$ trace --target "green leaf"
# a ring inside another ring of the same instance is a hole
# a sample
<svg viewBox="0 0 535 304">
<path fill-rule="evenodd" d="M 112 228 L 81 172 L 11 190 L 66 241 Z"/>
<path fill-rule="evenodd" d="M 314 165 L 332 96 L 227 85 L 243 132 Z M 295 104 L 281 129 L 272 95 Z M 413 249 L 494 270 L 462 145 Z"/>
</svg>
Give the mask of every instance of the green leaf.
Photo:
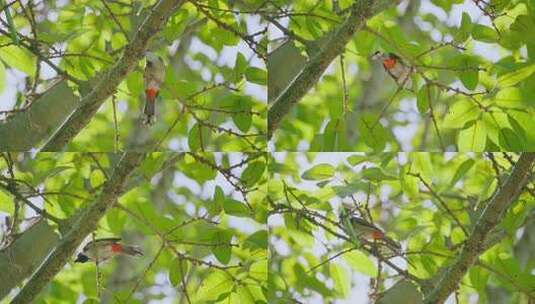
<svg viewBox="0 0 535 304">
<path fill-rule="evenodd" d="M 227 214 L 240 217 L 248 217 L 249 215 L 249 211 L 248 207 L 244 204 L 236 200 L 229 198 L 228 198 L 224 200 L 223 207 L 224 210 Z"/>
<path fill-rule="evenodd" d="M 413 167 L 411 171 L 412 172 L 421 174 L 425 181 L 431 181 L 433 176 L 434 176 L 433 167 L 431 159 L 431 154 L 429 153 L 415 153 L 412 155 L 413 163 Z"/>
<path fill-rule="evenodd" d="M 172 260 L 170 265 L 169 266 L 169 280 L 172 286 L 178 286 L 182 280 L 186 275 L 189 269 L 189 264 L 188 260 L 179 258 L 177 257 Z"/>
<path fill-rule="evenodd" d="M 369 160 L 368 156 L 358 155 L 352 155 L 347 158 L 348 163 L 352 166 L 355 166 L 359 164 L 368 160 Z"/>
<path fill-rule="evenodd" d="M 212 247 L 212 252 L 219 262 L 225 265 L 229 263 L 231 258 L 232 248 L 229 244 L 230 244 L 233 235 L 232 231 L 228 229 L 224 230 L 219 229 L 213 236 L 211 242 L 218 245 Z"/>
<path fill-rule="evenodd" d="M 324 180 L 332 178 L 334 175 L 335 170 L 333 166 L 329 164 L 319 164 L 307 170 L 302 174 L 302 178 L 306 180 Z"/>
<path fill-rule="evenodd" d="M 479 81 L 479 71 L 474 68 L 478 68 L 478 61 L 474 58 L 470 56 L 461 56 L 459 60 L 459 66 L 462 70 L 459 73 L 459 77 L 461 81 L 466 88 L 470 90 L 474 90 L 477 86 Z"/>
<path fill-rule="evenodd" d="M 32 77 L 35 75 L 36 67 L 36 60 L 34 56 L 30 52 L 25 49 L 18 47 L 14 45 L 4 46 L 5 47 L 0 48 L 0 57 L 5 63 L 11 67 L 23 72 Z"/>
<path fill-rule="evenodd" d="M 96 169 L 92 171 L 90 177 L 90 183 L 93 188 L 96 188 L 104 183 L 106 178 L 104 174 L 101 170 L 97 169 Z"/>
<path fill-rule="evenodd" d="M 233 121 L 241 132 L 248 132 L 251 126 L 252 122 L 251 108 L 252 108 L 251 102 L 249 97 L 244 96 L 232 95 L 227 99 L 226 103 L 230 103 L 232 111 L 239 112 L 231 116 Z"/>
<path fill-rule="evenodd" d="M 530 64 L 532 65 L 529 65 L 509 73 L 503 75 L 498 78 L 498 85 L 503 88 L 504 87 L 514 86 L 515 85 L 519 82 L 527 78 L 532 75 L 535 71 L 535 64 Z"/>
<path fill-rule="evenodd" d="M 210 215 L 218 215 L 223 209 L 224 202 L 225 198 L 225 195 L 222 189 L 219 185 L 217 185 L 214 190 L 213 200 L 212 203 L 207 205 L 206 207 Z"/>
<path fill-rule="evenodd" d="M 457 169 L 455 173 L 450 182 L 450 187 L 452 187 L 462 178 L 466 175 L 466 174 L 472 167 L 475 163 L 476 162 L 472 159 L 467 159 L 469 160 L 464 161 Z"/>
<path fill-rule="evenodd" d="M 457 138 L 458 151 L 466 151 L 481 152 L 485 151 L 485 148 L 487 136 L 487 132 L 484 124 L 479 120 L 477 120 L 469 125 L 468 127 L 460 131 Z"/>
<path fill-rule="evenodd" d="M 257 183 L 261 178 L 262 177 L 265 170 L 265 163 L 262 161 L 255 161 L 251 163 L 247 166 L 247 167 L 243 172 L 241 176 L 242 181 L 243 181 L 248 188 L 251 187 Z"/>
<path fill-rule="evenodd" d="M 14 205 L 13 200 L 11 195 L 9 194 L 4 190 L 0 188 L 0 212 L 6 213 L 10 215 L 12 215 L 14 211 Z"/>
<path fill-rule="evenodd" d="M 245 76 L 247 80 L 247 81 L 260 85 L 266 85 L 267 83 L 267 74 L 265 70 L 260 68 L 254 67 L 248 67 L 245 71 Z"/>
<path fill-rule="evenodd" d="M 469 37 L 472 31 L 473 25 L 469 14 L 463 11 L 460 27 L 455 40 L 460 43 L 466 41 Z"/>
<path fill-rule="evenodd" d="M 198 303 L 204 303 L 210 301 L 214 301 L 220 297 L 223 294 L 227 293 L 232 290 L 234 283 L 233 278 L 228 275 L 222 271 L 216 270 L 212 270 L 204 280 L 202 280 L 200 286 L 195 295 L 193 302 Z"/>
<path fill-rule="evenodd" d="M 421 114 L 425 114 L 429 109 L 430 102 L 436 101 L 438 97 L 439 92 L 437 88 L 435 86 L 425 85 L 420 88 L 417 94 L 417 106 L 418 110 Z"/>
<path fill-rule="evenodd" d="M 496 43 L 499 39 L 499 37 L 497 33 L 492 28 L 479 24 L 475 24 L 472 30 L 472 37 L 476 40 L 489 43 Z"/>
<path fill-rule="evenodd" d="M 190 130 L 188 136 L 188 144 L 190 151 L 196 151 L 200 150 L 201 146 L 201 139 L 200 137 L 202 133 L 201 132 L 201 127 L 197 122 Z"/>
<path fill-rule="evenodd" d="M 257 249 L 267 249 L 268 243 L 268 234 L 266 230 L 261 230 L 256 232 L 251 235 L 244 241 L 244 245 L 243 248 L 246 249 L 256 250 Z"/>
<path fill-rule="evenodd" d="M 335 263 L 331 262 L 329 265 L 329 272 L 330 276 L 333 280 L 334 284 L 334 288 L 336 292 L 345 298 L 349 293 L 351 286 L 351 278 L 348 273 L 344 268 L 339 266 Z"/>
<path fill-rule="evenodd" d="M 507 87 L 500 90 L 496 95 L 495 99 L 498 106 L 505 108 L 515 108 L 520 109 L 524 107 L 528 106 L 527 101 L 523 95 L 521 90 L 517 87 Z"/>
<path fill-rule="evenodd" d="M 396 180 L 398 179 L 394 176 L 386 174 L 382 169 L 375 167 L 371 167 L 373 168 L 367 168 L 363 170 L 362 171 L 362 176 L 364 179 L 371 180 L 379 181 L 384 180 Z"/>
<path fill-rule="evenodd" d="M 358 120 L 357 125 L 360 134 L 365 144 L 371 148 L 376 151 L 380 151 L 384 150 L 386 143 L 387 133 L 383 125 L 379 122 L 377 117 L 374 117 L 370 115 L 367 115 Z"/>
<path fill-rule="evenodd" d="M 468 123 L 473 121 L 477 119 L 481 112 L 477 105 L 470 101 L 466 99 L 462 99 L 453 104 L 453 105 L 449 110 L 446 115 L 442 127 L 444 128 L 457 129 L 461 129 L 465 127 Z"/>
<path fill-rule="evenodd" d="M 259 281 L 263 281 L 267 279 L 268 275 L 268 263 L 267 259 L 259 261 L 258 261 L 251 264 L 249 268 L 249 273 L 252 278 L 255 279 Z"/>
<path fill-rule="evenodd" d="M 525 151 L 523 141 L 521 137 L 515 132 L 510 128 L 501 128 L 500 131 L 499 136 L 499 140 L 500 146 L 506 149 L 506 151 L 513 151 L 518 152 Z"/>
<path fill-rule="evenodd" d="M 358 250 L 354 250 L 345 254 L 344 258 L 352 268 L 354 270 L 361 273 L 374 278 L 377 274 L 377 268 L 375 264 L 371 261 L 367 255 Z"/>
</svg>

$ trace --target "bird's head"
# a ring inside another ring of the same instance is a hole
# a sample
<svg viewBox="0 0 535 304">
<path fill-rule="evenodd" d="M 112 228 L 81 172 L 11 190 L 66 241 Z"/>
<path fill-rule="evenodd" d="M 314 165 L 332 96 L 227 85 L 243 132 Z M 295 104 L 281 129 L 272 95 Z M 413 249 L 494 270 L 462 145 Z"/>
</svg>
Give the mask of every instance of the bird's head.
<svg viewBox="0 0 535 304">
<path fill-rule="evenodd" d="M 77 256 L 76 260 L 73 262 L 78 263 L 84 263 L 88 261 L 90 259 L 87 256 L 81 253 L 80 252 Z"/>
<path fill-rule="evenodd" d="M 146 59 L 148 63 L 153 63 L 162 60 L 159 57 L 159 56 L 152 52 L 147 51 L 145 54 Z"/>
<path fill-rule="evenodd" d="M 376 51 L 370 58 L 373 60 L 383 60 L 387 58 L 387 55 L 384 53 L 380 51 Z"/>
</svg>

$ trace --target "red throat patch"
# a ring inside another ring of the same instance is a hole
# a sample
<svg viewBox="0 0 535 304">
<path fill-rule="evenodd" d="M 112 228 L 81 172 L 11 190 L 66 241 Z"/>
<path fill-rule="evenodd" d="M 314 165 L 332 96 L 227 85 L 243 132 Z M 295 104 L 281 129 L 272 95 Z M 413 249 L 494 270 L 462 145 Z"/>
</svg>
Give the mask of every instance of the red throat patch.
<svg viewBox="0 0 535 304">
<path fill-rule="evenodd" d="M 394 58 L 388 58 L 383 61 L 383 66 L 388 70 L 393 69 L 396 64 L 396 59 Z"/>
<path fill-rule="evenodd" d="M 122 245 L 121 245 L 117 243 L 113 243 L 112 245 L 111 243 L 111 251 L 115 253 L 122 252 Z"/>
<path fill-rule="evenodd" d="M 158 90 L 155 88 L 147 88 L 145 91 L 147 99 L 151 101 L 153 101 L 155 100 L 158 93 Z"/>
</svg>

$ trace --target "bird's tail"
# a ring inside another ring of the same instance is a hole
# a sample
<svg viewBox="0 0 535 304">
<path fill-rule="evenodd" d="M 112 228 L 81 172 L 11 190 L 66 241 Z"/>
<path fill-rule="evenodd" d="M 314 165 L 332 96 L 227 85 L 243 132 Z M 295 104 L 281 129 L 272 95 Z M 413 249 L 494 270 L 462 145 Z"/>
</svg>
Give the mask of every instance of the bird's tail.
<svg viewBox="0 0 535 304">
<path fill-rule="evenodd" d="M 123 246 L 122 251 L 123 254 L 134 256 L 143 256 L 143 253 L 139 247 L 135 246 Z"/>
<path fill-rule="evenodd" d="M 400 252 L 401 254 L 401 245 L 397 242 L 386 236 L 385 235 L 383 239 L 387 247 L 395 253 L 399 254 Z"/>
</svg>

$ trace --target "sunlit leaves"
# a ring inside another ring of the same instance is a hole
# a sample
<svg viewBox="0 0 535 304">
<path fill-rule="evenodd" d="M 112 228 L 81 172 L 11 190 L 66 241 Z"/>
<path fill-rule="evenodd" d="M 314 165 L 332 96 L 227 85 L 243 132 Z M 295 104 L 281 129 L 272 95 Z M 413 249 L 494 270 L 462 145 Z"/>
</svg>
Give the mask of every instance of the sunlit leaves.
<svg viewBox="0 0 535 304">
<path fill-rule="evenodd" d="M 32 77 L 35 75 L 36 65 L 36 58 L 27 50 L 21 47 L 13 45 L 8 45 L 0 48 L 0 59 L 4 61 L 7 65 L 20 71 Z"/>
<path fill-rule="evenodd" d="M 463 42 L 467 40 L 471 33 L 473 25 L 469 14 L 463 11 L 460 27 L 458 32 L 457 33 L 456 40 L 460 41 L 458 42 Z"/>
<path fill-rule="evenodd" d="M 335 263 L 329 263 L 329 273 L 334 282 L 334 288 L 341 296 L 345 298 L 349 293 L 351 285 L 350 282 L 350 275 L 345 268 L 340 266 Z"/>
<path fill-rule="evenodd" d="M 452 178 L 450 182 L 450 186 L 454 186 L 461 178 L 463 178 L 466 173 L 472 168 L 475 163 L 474 159 L 469 159 L 465 161 L 457 168 L 457 170 Z"/>
<path fill-rule="evenodd" d="M 263 176 L 265 169 L 265 163 L 262 161 L 254 161 L 249 164 L 242 174 L 242 179 L 247 187 L 250 187 L 257 183 L 259 179 Z"/>
<path fill-rule="evenodd" d="M 234 284 L 232 279 L 229 275 L 222 271 L 215 270 L 209 273 L 207 277 L 203 280 L 200 287 L 196 293 L 194 299 L 199 302 L 209 301 L 213 301 L 219 299 L 223 294 L 227 294 L 232 288 Z"/>
<path fill-rule="evenodd" d="M 535 71 L 535 64 L 531 64 L 510 72 L 499 77 L 498 82 L 501 88 L 502 87 L 507 87 L 512 86 L 532 75 Z"/>
<path fill-rule="evenodd" d="M 461 99 L 452 105 L 452 106 L 447 113 L 442 126 L 445 128 L 462 128 L 470 122 L 478 118 L 481 114 L 481 110 L 474 103 L 469 100 L 465 99 Z"/>
<path fill-rule="evenodd" d="M 352 269 L 368 276 L 373 277 L 377 275 L 377 267 L 373 262 L 367 255 L 362 252 L 357 250 L 354 250 L 344 254 L 344 259 L 348 262 Z"/>
<path fill-rule="evenodd" d="M 483 25 L 479 24 L 475 24 L 473 27 L 472 32 L 472 37 L 476 40 L 483 41 L 481 42 L 493 43 L 497 42 L 497 41 L 499 37 L 495 30 L 490 27 Z"/>
<path fill-rule="evenodd" d="M 246 205 L 239 201 L 229 198 L 228 198 L 224 200 L 223 205 L 224 212 L 230 215 L 241 217 L 247 217 L 250 215 L 250 211 Z"/>
<path fill-rule="evenodd" d="M 230 262 L 232 251 L 232 246 L 230 246 L 230 242 L 232 239 L 233 234 L 232 231 L 227 229 L 228 230 L 217 230 L 213 235 L 211 242 L 214 246 L 213 245 L 212 251 L 215 256 L 221 263 L 226 265 Z"/>
<path fill-rule="evenodd" d="M 319 164 L 309 169 L 303 173 L 302 178 L 308 180 L 324 180 L 332 178 L 334 174 L 334 167 L 328 164 Z"/>
<path fill-rule="evenodd" d="M 248 67 L 245 71 L 245 76 L 248 81 L 257 84 L 262 85 L 266 85 L 267 83 L 267 72 L 264 70 L 260 68 L 254 67 Z"/>
</svg>

